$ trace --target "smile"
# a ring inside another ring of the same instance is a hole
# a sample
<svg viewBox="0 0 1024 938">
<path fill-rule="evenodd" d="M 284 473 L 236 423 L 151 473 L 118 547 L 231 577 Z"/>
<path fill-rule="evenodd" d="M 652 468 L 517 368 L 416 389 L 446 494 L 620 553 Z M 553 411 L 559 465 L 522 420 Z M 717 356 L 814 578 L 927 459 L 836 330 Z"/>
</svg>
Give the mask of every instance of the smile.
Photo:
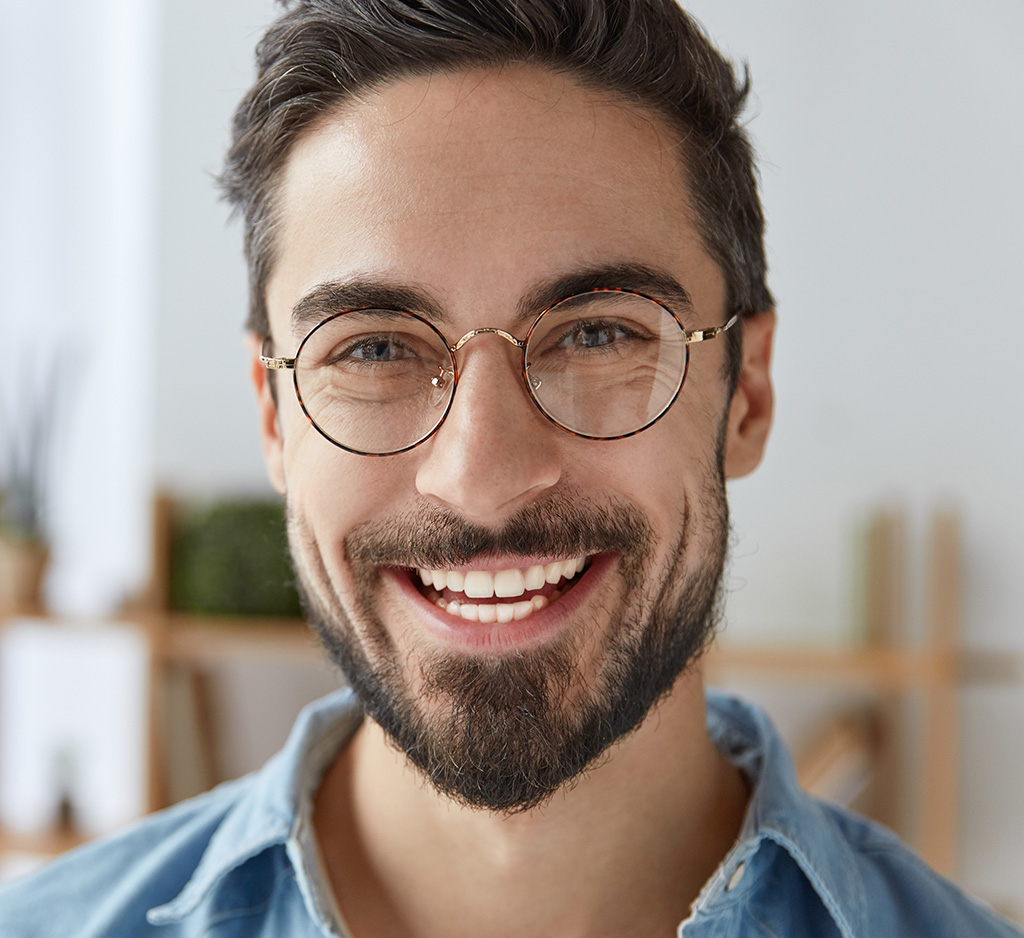
<svg viewBox="0 0 1024 938">
<path fill-rule="evenodd" d="M 546 607 L 571 587 L 587 565 L 588 557 L 577 557 L 541 565 L 495 571 L 472 569 L 463 571 L 419 568 L 417 572 L 427 598 L 449 614 L 465 620 L 487 623 L 503 623 L 522 619 Z"/>
</svg>

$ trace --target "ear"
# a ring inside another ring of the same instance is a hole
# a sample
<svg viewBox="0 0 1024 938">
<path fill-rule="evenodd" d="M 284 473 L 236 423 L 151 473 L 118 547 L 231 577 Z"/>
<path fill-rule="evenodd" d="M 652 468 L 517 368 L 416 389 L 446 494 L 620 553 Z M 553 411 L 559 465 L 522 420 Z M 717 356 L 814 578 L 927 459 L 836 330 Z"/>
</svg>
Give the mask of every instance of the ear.
<svg viewBox="0 0 1024 938">
<path fill-rule="evenodd" d="M 724 469 L 726 478 L 737 478 L 752 472 L 762 460 L 772 420 L 774 400 L 770 371 L 771 355 L 776 319 L 774 310 L 766 310 L 743 320 L 741 373 L 730 405 L 725 446 Z"/>
<path fill-rule="evenodd" d="M 284 444 L 277 408 L 271 389 L 272 373 L 260 361 L 262 338 L 253 333 L 247 333 L 246 345 L 250 353 L 250 377 L 256 393 L 261 439 L 268 475 L 272 485 L 283 496 L 286 490 L 285 484 L 283 450 Z"/>
</svg>

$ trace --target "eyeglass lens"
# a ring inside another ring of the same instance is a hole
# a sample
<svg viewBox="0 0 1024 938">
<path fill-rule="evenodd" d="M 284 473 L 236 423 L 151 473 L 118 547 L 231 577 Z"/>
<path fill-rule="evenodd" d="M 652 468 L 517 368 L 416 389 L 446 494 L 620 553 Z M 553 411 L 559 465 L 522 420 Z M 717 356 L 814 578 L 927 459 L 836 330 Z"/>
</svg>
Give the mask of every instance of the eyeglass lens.
<svg viewBox="0 0 1024 938">
<path fill-rule="evenodd" d="M 550 308 L 535 323 L 526 340 L 525 365 L 529 390 L 538 407 L 559 426 L 583 436 L 606 439 L 629 435 L 649 425 L 669 407 L 682 385 L 687 363 L 686 335 L 678 321 L 663 306 L 637 294 L 602 291 L 574 296 Z M 294 377 L 302 407 L 319 431 L 343 448 L 362 453 L 385 454 L 407 449 L 429 436 L 447 414 L 455 389 L 455 362 L 442 335 L 429 324 L 411 314 L 388 310 L 362 310 L 343 313 L 319 324 L 299 346 Z"/>
</svg>

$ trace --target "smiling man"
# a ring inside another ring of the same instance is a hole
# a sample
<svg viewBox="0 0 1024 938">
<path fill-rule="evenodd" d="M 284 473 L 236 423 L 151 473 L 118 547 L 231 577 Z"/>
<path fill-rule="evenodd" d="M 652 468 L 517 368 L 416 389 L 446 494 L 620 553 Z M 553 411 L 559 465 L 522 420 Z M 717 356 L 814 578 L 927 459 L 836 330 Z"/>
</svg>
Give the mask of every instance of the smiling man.
<svg viewBox="0 0 1024 938">
<path fill-rule="evenodd" d="M 747 89 L 672 0 L 305 0 L 291 4 L 260 45 L 258 80 L 238 110 L 223 185 L 244 219 L 251 283 L 252 372 L 269 475 L 287 502 L 291 547 L 309 618 L 353 688 L 309 708 L 283 752 L 259 773 L 162 814 L 112 842 L 83 850 L 0 898 L 3 935 L 254 935 L 425 938 L 447 936 L 1010 935 L 1017 932 L 940 879 L 883 830 L 800 793 L 787 755 L 760 711 L 703 689 L 701 659 L 717 624 L 729 519 L 723 483 L 757 467 L 773 414 L 769 365 L 775 317 L 764 277 L 763 224 L 750 148 L 738 122 Z"/>
</svg>

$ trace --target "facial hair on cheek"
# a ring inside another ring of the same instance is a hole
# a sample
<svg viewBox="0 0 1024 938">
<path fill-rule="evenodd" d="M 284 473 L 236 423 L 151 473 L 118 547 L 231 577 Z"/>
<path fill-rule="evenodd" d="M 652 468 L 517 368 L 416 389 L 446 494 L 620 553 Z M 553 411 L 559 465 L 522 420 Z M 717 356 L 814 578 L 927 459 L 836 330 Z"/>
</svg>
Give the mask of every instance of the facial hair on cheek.
<svg viewBox="0 0 1024 938">
<path fill-rule="evenodd" d="M 652 532 L 642 513 L 629 504 L 615 503 L 598 508 L 581 500 L 551 499 L 524 509 L 497 531 L 474 527 L 450 512 L 433 508 L 410 516 L 361 525 L 346 538 L 346 554 L 355 582 L 355 608 L 351 616 L 331 584 L 326 565 L 304 520 L 289 511 L 289 532 L 307 615 L 369 714 L 439 791 L 466 805 L 512 813 L 536 806 L 594 762 L 609 746 L 636 727 L 708 644 L 717 620 L 719 588 L 726 547 L 727 513 L 720 474 L 710 472 L 702 496 L 706 546 L 695 571 L 685 571 L 691 518 L 686 510 L 664 571 L 650 575 Z M 551 646 L 498 658 L 476 658 L 463 654 L 431 654 L 403 663 L 378 609 L 380 566 L 433 567 L 462 564 L 486 553 L 561 556 L 590 555 L 606 551 L 617 552 L 623 587 L 616 608 L 607 610 L 609 628 L 597 653 L 598 675 L 590 687 L 580 672 L 582 636 L 569 629 Z M 653 596 L 647 583 L 661 584 Z"/>
</svg>

